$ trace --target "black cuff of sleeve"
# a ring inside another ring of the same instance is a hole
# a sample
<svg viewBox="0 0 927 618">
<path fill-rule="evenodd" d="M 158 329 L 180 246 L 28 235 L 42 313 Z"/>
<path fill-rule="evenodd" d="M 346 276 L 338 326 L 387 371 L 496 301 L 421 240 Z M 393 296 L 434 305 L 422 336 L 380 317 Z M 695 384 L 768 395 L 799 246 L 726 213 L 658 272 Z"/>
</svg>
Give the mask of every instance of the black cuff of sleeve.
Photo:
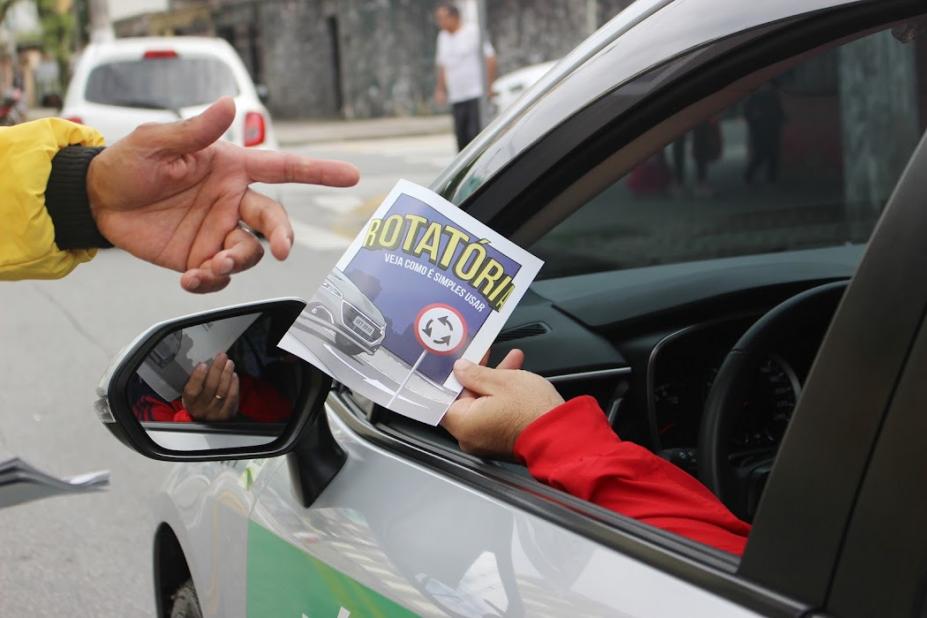
<svg viewBox="0 0 927 618">
<path fill-rule="evenodd" d="M 46 209 L 52 219 L 55 229 L 55 241 L 58 247 L 63 250 L 100 248 L 113 247 L 99 231 L 92 216 L 86 187 L 87 173 L 91 160 L 104 149 L 97 147 L 69 146 L 60 150 L 52 160 L 52 169 L 47 183 L 45 198 Z"/>
</svg>

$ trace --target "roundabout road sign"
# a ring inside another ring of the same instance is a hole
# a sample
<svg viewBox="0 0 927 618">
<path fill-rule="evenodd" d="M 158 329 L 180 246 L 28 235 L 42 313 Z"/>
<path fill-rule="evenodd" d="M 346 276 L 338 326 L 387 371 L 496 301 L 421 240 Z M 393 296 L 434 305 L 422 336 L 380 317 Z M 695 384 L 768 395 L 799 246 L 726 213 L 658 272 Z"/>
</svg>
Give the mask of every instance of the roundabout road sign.
<svg viewBox="0 0 927 618">
<path fill-rule="evenodd" d="M 459 311 L 445 304 L 436 303 L 424 307 L 419 313 L 415 322 L 415 333 L 419 342 L 428 352 L 438 355 L 450 355 L 458 351 L 466 341 L 467 335 L 467 326 L 463 316 Z"/>
</svg>

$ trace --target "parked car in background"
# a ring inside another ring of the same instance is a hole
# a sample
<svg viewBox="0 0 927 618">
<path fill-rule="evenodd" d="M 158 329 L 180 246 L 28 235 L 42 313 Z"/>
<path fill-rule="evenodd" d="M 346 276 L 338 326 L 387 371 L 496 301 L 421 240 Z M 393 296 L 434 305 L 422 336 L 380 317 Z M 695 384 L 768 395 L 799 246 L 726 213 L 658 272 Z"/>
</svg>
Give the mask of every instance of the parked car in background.
<svg viewBox="0 0 927 618">
<path fill-rule="evenodd" d="M 226 41 L 216 38 L 184 37 L 124 38 L 90 45 L 82 53 L 74 71 L 60 116 L 70 120 L 92 126 L 102 133 L 109 144 L 125 136 L 140 124 L 147 122 L 167 122 L 196 115 L 221 96 L 234 96 L 237 110 L 236 117 L 225 138 L 240 146 L 276 149 L 277 145 L 269 113 L 259 97 L 257 89 L 236 52 Z"/>
<path fill-rule="evenodd" d="M 556 64 L 556 60 L 524 67 L 497 78 L 493 83 L 491 88 L 493 97 L 492 102 L 494 113 L 498 114 L 511 106 L 523 92 L 535 83 Z"/>
</svg>

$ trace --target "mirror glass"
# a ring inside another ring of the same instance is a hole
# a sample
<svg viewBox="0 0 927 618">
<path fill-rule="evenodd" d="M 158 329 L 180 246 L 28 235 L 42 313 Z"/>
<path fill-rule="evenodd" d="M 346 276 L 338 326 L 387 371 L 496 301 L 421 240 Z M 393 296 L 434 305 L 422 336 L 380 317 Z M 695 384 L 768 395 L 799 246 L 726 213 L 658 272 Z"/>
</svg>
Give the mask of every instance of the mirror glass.
<svg viewBox="0 0 927 618">
<path fill-rule="evenodd" d="M 178 451 L 249 447 L 269 444 L 281 436 L 293 416 L 295 405 L 301 400 L 305 379 L 301 360 L 276 346 L 292 320 L 290 313 L 265 312 L 242 315 L 186 326 L 162 335 L 130 379 L 126 390 L 130 409 L 150 438 L 161 447 Z"/>
</svg>

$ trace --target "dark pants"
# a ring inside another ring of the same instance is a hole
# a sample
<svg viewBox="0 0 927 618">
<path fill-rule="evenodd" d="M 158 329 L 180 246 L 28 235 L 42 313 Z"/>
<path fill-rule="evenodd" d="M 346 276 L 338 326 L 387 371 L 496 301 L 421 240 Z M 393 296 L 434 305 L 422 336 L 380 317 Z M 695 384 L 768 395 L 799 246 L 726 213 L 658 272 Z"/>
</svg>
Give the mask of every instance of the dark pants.
<svg viewBox="0 0 927 618">
<path fill-rule="evenodd" d="M 696 165 L 696 178 L 699 183 L 704 183 L 707 179 L 707 174 L 709 154 L 710 124 L 702 123 L 694 128 L 692 132 L 692 155 Z M 673 143 L 674 178 L 678 186 L 684 185 L 686 181 L 686 146 L 688 139 L 688 134 L 684 134 Z"/>
<path fill-rule="evenodd" d="M 452 106 L 452 111 L 458 150 L 462 150 L 481 131 L 480 112 L 480 98 L 476 98 L 454 103 Z"/>
<path fill-rule="evenodd" d="M 750 159 L 745 174 L 745 178 L 748 183 L 752 182 L 757 171 L 765 166 L 767 179 L 771 184 L 777 181 L 779 169 L 781 144 L 782 139 L 780 125 L 776 124 L 769 124 L 751 123 L 749 127 L 750 149 Z"/>
</svg>

